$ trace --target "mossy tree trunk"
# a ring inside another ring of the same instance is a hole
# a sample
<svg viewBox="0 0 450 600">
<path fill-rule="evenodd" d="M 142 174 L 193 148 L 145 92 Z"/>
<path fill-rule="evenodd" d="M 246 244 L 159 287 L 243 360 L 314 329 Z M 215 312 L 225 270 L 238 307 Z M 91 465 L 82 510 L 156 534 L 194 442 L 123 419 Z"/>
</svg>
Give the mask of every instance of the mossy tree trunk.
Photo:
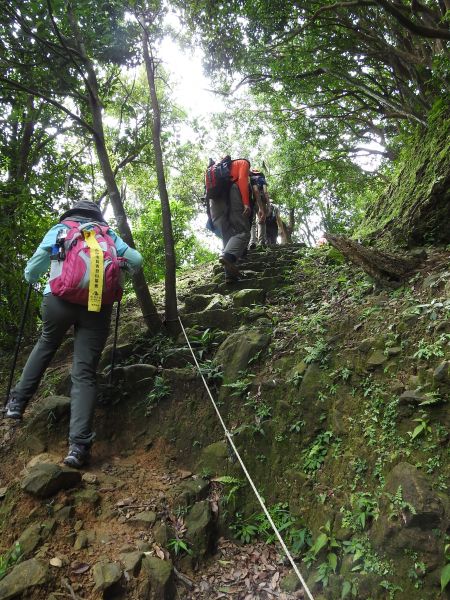
<svg viewBox="0 0 450 600">
<path fill-rule="evenodd" d="M 367 273 L 377 281 L 382 284 L 391 286 L 401 281 L 411 273 L 419 264 L 419 259 L 410 257 L 405 257 L 375 249 L 368 248 L 354 240 L 344 237 L 328 233 L 324 236 L 330 244 L 338 250 L 349 260 L 360 267 Z"/>
</svg>

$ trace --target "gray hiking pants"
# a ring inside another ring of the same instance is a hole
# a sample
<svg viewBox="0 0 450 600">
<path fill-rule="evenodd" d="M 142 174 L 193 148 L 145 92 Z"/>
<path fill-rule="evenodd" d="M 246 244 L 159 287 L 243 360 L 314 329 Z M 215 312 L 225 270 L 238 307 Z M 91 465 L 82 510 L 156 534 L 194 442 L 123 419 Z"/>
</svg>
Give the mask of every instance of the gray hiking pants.
<svg viewBox="0 0 450 600">
<path fill-rule="evenodd" d="M 259 223 L 257 215 L 257 211 L 255 206 L 251 227 L 250 245 L 254 244 L 259 245 L 267 245 L 266 230 L 266 225 L 265 220 L 263 223 Z"/>
<path fill-rule="evenodd" d="M 69 442 L 80 444 L 90 444 L 93 439 L 92 424 L 96 400 L 96 369 L 109 332 L 112 309 L 112 305 L 103 306 L 100 312 L 89 312 L 86 306 L 70 303 L 48 293 L 44 298 L 42 305 L 43 330 L 39 339 L 29 357 L 19 380 L 12 393 L 20 401 L 28 402 L 37 389 L 44 373 L 51 360 L 64 338 L 68 329 L 74 325 L 74 352 L 71 376 L 72 381 L 71 396 L 71 410 Z"/>
<path fill-rule="evenodd" d="M 221 238 L 223 242 L 224 252 L 234 255 L 237 259 L 241 257 L 246 250 L 250 237 L 250 222 L 248 216 L 243 214 L 244 207 L 238 185 L 232 184 L 228 202 L 226 198 L 221 198 L 217 200 L 211 200 L 210 204 L 211 208 L 211 216 L 214 226 L 218 229 Z"/>
</svg>

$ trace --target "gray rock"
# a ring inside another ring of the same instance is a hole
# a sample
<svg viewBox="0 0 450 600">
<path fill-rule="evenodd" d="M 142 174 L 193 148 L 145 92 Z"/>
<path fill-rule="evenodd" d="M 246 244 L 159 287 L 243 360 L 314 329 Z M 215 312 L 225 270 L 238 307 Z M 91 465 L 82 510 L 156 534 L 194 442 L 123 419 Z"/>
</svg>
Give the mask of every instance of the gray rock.
<svg viewBox="0 0 450 600">
<path fill-rule="evenodd" d="M 37 548 L 50 537 L 50 536 L 54 531 L 56 527 L 56 523 L 55 519 L 50 519 L 41 523 L 33 523 L 23 531 L 16 543 L 19 544 L 21 552 L 24 556 L 28 556 L 34 553 Z"/>
<path fill-rule="evenodd" d="M 162 560 L 158 558 L 145 556 L 142 560 L 142 572 L 147 577 L 140 589 L 140 593 L 139 597 L 146 600 L 172 600 L 175 596 L 175 587 L 173 573 L 173 566 L 171 561 Z"/>
<path fill-rule="evenodd" d="M 74 545 L 74 549 L 77 551 L 85 548 L 88 547 L 89 543 L 89 537 L 87 532 L 83 530 L 80 530 L 78 534 L 75 541 Z"/>
<path fill-rule="evenodd" d="M 228 458 L 229 458 L 227 444 L 223 441 L 218 441 L 202 449 L 200 458 L 196 469 L 199 473 L 202 469 L 206 469 L 209 474 L 214 475 L 220 475 L 227 472 Z"/>
<path fill-rule="evenodd" d="M 428 256 L 426 251 L 425 248 L 421 247 L 417 247 L 415 248 L 414 248 L 409 252 L 412 257 L 418 259 L 423 260 L 427 259 Z"/>
<path fill-rule="evenodd" d="M 239 377 L 239 371 L 244 371 L 247 367 L 250 360 L 259 352 L 265 349 L 270 341 L 270 335 L 266 332 L 255 329 L 242 330 L 230 334 L 219 348 L 214 359 L 215 363 L 219 365 L 223 365 L 224 371 L 224 383 L 230 383 L 236 381 Z M 228 390 L 228 395 L 231 393 L 229 388 L 222 388 L 221 395 L 223 390 Z"/>
<path fill-rule="evenodd" d="M 122 571 L 118 564 L 116 563 L 99 562 L 94 565 L 93 570 L 93 576 L 95 584 L 95 589 L 98 591 L 103 591 L 107 589 L 119 581 L 122 575 Z"/>
<path fill-rule="evenodd" d="M 188 313 L 202 311 L 208 308 L 224 308 L 228 303 L 227 299 L 223 296 L 219 294 L 193 294 L 185 297 L 185 311 Z"/>
<path fill-rule="evenodd" d="M 74 494 L 74 501 L 76 506 L 89 506 L 93 508 L 99 504 L 101 497 L 99 493 L 94 489 L 90 488 L 88 489 L 82 490 Z"/>
<path fill-rule="evenodd" d="M 388 357 L 392 357 L 401 354 L 402 350 L 402 348 L 398 346 L 399 347 L 392 347 L 387 349 L 387 353 Z"/>
<path fill-rule="evenodd" d="M 68 489 L 77 486 L 81 481 L 81 473 L 75 470 L 53 464 L 40 463 L 31 469 L 29 473 L 21 482 L 21 488 L 26 492 L 39 498 L 46 498 L 51 496 L 63 489 Z"/>
<path fill-rule="evenodd" d="M 248 307 L 255 304 L 264 304 L 266 294 L 265 290 L 259 289 L 243 289 L 233 294 L 233 303 L 235 307 Z"/>
<path fill-rule="evenodd" d="M 127 522 L 131 525 L 142 528 L 147 529 L 151 527 L 155 522 L 157 516 L 155 512 L 151 511 L 143 511 L 131 517 Z"/>
<path fill-rule="evenodd" d="M 132 552 L 127 552 L 119 554 L 119 558 L 122 563 L 124 567 L 124 571 L 130 575 L 137 576 L 140 570 L 142 558 L 144 555 L 142 551 L 134 551 Z"/>
<path fill-rule="evenodd" d="M 406 390 L 399 396 L 399 404 L 401 405 L 408 404 L 417 405 L 426 400 L 425 396 L 416 390 Z"/>
<path fill-rule="evenodd" d="M 135 364 L 115 369 L 115 374 L 124 378 L 127 383 L 131 385 L 142 384 L 140 383 L 146 382 L 154 377 L 157 373 L 158 369 L 154 365 L 148 364 Z"/>
<path fill-rule="evenodd" d="M 195 364 L 194 360 L 190 351 L 189 348 L 183 347 L 185 348 L 178 348 L 173 351 L 168 355 L 164 356 L 163 363 L 164 368 L 183 368 L 189 365 Z"/>
<path fill-rule="evenodd" d="M 388 358 L 384 352 L 384 351 L 378 349 L 374 351 L 368 356 L 367 363 L 366 363 L 368 368 L 375 368 L 384 364 L 388 359 Z"/>
<path fill-rule="evenodd" d="M 153 535 L 155 542 L 161 546 L 165 547 L 169 539 L 170 532 L 168 527 L 166 523 L 160 522 L 154 527 L 153 531 Z"/>
<path fill-rule="evenodd" d="M 19 564 L 7 575 L 0 581 L 0 600 L 7 600 L 19 596 L 28 590 L 46 583 L 49 577 L 49 568 L 45 563 L 39 560 L 33 558 Z"/>
<path fill-rule="evenodd" d="M 116 364 L 120 363 L 133 354 L 134 344 L 127 342 L 127 343 L 116 344 L 115 354 L 115 358 Z M 98 371 L 103 371 L 107 366 L 111 364 L 113 344 L 109 344 L 104 348 L 98 367 Z"/>
<path fill-rule="evenodd" d="M 186 314 L 183 319 L 184 326 L 198 326 L 204 328 L 217 328 L 228 331 L 234 327 L 239 323 L 239 317 L 233 309 L 211 308 L 213 309 L 206 309 L 200 312 Z"/>
<path fill-rule="evenodd" d="M 448 382 L 449 378 L 449 369 L 450 363 L 449 361 L 445 361 L 436 367 L 436 368 L 433 373 L 433 377 L 437 382 L 441 383 Z"/>
<path fill-rule="evenodd" d="M 43 540 L 41 535 L 41 531 L 42 527 L 40 523 L 34 523 L 24 530 L 16 542 L 19 544 L 21 552 L 24 556 L 28 556 L 33 553 L 42 542 Z"/>
<path fill-rule="evenodd" d="M 191 479 L 183 481 L 179 485 L 172 489 L 171 494 L 174 499 L 174 506 L 183 506 L 187 507 L 192 505 L 196 501 L 205 499 L 208 496 L 210 484 L 207 480 L 199 478 L 197 479 Z"/>
<path fill-rule="evenodd" d="M 187 514 L 185 519 L 186 531 L 186 540 L 188 541 L 194 557 L 204 558 L 211 552 L 214 543 L 213 534 L 212 512 L 208 500 L 195 503 Z"/>
<path fill-rule="evenodd" d="M 359 352 L 363 353 L 367 353 L 368 352 L 374 347 L 375 343 L 375 339 L 373 338 L 367 338 L 363 340 L 362 340 L 357 348 Z"/>
<path fill-rule="evenodd" d="M 23 444 L 34 453 L 39 453 L 45 451 L 47 447 L 49 437 L 52 433 L 56 433 L 64 429 L 68 426 L 70 411 L 70 398 L 65 396 L 49 396 L 37 404 L 36 410 L 31 415 L 25 427 L 26 434 L 23 439 Z"/>
<path fill-rule="evenodd" d="M 74 507 L 71 505 L 67 505 L 55 511 L 54 514 L 55 519 L 59 522 L 66 521 L 73 517 L 74 513 Z"/>
<path fill-rule="evenodd" d="M 386 479 L 384 500 L 380 505 L 380 518 L 373 524 L 370 535 L 376 549 L 380 549 L 389 556 L 403 555 L 405 550 L 417 551 L 429 568 L 434 568 L 440 560 L 440 549 L 439 542 L 433 532 L 435 530 L 445 530 L 449 524 L 445 516 L 445 509 L 439 496 L 431 487 L 431 483 L 424 474 L 409 463 L 399 463 L 391 470 Z M 401 502 L 393 506 L 391 499 L 401 489 Z"/>
</svg>

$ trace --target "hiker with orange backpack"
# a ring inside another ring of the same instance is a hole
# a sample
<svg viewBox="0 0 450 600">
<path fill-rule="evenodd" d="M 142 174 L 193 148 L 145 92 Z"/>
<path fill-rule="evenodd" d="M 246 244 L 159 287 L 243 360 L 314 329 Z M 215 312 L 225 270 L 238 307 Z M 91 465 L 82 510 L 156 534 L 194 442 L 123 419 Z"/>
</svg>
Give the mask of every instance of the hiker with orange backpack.
<svg viewBox="0 0 450 600">
<path fill-rule="evenodd" d="M 35 283 L 50 268 L 50 278 L 45 288 L 42 306 L 42 333 L 27 361 L 19 381 L 9 395 L 5 412 L 7 418 L 20 420 L 29 401 L 38 388 L 41 379 L 52 358 L 63 341 L 69 327 L 74 326 L 74 352 L 72 368 L 71 409 L 69 436 L 69 451 L 63 462 L 71 467 L 80 468 L 90 459 L 90 449 L 95 435 L 92 429 L 93 418 L 96 400 L 96 369 L 109 333 L 113 302 L 120 300 L 122 293 L 122 270 L 127 269 L 132 272 L 141 266 L 142 260 L 140 253 L 126 244 L 106 223 L 99 208 L 94 202 L 80 201 L 62 215 L 58 223 L 49 230 L 25 267 L 25 278 L 30 283 Z"/>
<path fill-rule="evenodd" d="M 223 252 L 220 262 L 224 266 L 226 283 L 232 283 L 239 280 L 239 270 L 236 264 L 239 258 L 243 256 L 246 250 L 250 236 L 251 214 L 249 179 L 250 162 L 246 159 L 240 159 L 232 160 L 228 154 L 224 159 L 217 163 L 211 160 L 207 170 L 205 180 L 206 198 L 209 203 L 209 212 L 212 226 L 222 240 L 223 244 Z"/>
<path fill-rule="evenodd" d="M 249 250 L 255 249 L 258 246 L 263 247 L 267 245 L 266 227 L 266 219 L 270 202 L 267 187 L 267 183 L 264 174 L 260 171 L 256 169 L 250 169 L 250 181 L 254 202 L 254 209 L 251 227 L 251 235 L 250 239 Z"/>
</svg>

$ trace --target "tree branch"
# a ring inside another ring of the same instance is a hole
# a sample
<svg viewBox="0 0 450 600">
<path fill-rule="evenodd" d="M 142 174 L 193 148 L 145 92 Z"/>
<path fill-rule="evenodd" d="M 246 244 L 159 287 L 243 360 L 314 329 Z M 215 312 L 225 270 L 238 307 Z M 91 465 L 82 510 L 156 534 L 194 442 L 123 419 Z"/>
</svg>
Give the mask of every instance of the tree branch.
<svg viewBox="0 0 450 600">
<path fill-rule="evenodd" d="M 76 122 L 95 136 L 97 133 L 93 127 L 83 119 L 68 109 L 61 103 L 46 95 L 42 92 L 28 87 L 0 75 L 0 81 L 4 83 L 11 88 L 22 91 L 32 96 L 41 98 L 65 113 Z"/>
<path fill-rule="evenodd" d="M 438 39 L 445 39 L 450 40 L 450 31 L 440 28 L 433 28 L 418 24 L 415 23 L 404 14 L 400 9 L 395 6 L 388 0 L 375 0 L 376 3 L 383 8 L 397 20 L 402 25 L 411 32 L 422 37 Z"/>
</svg>

